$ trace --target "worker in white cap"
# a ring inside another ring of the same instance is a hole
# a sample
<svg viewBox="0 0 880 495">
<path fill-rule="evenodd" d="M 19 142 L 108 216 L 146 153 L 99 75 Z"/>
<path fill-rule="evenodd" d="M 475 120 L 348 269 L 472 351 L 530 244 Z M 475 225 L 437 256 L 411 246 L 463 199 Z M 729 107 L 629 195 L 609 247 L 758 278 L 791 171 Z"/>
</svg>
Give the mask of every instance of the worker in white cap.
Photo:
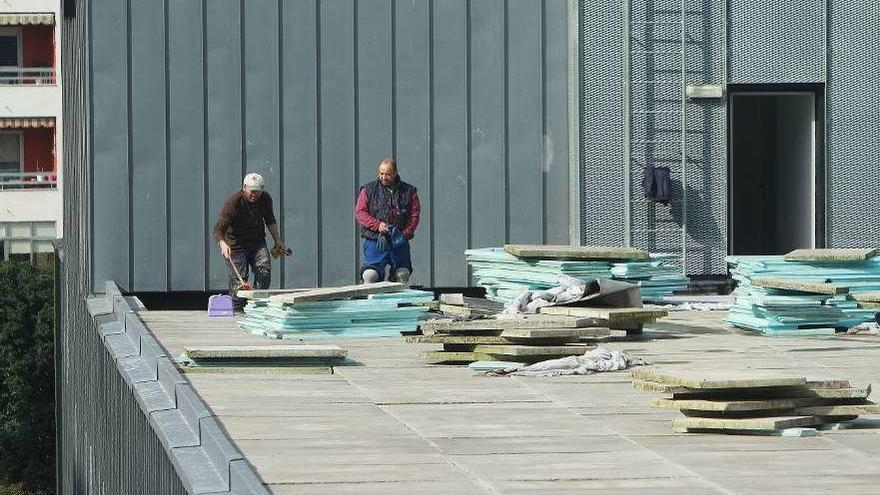
<svg viewBox="0 0 880 495">
<path fill-rule="evenodd" d="M 229 291 L 237 308 L 243 307 L 245 301 L 235 296 L 241 285 L 239 274 L 243 281 L 247 281 L 250 270 L 254 273 L 253 289 L 268 289 L 271 282 L 270 253 L 266 243 L 265 232 L 267 228 L 275 241 L 272 253 L 283 253 L 288 251 L 279 233 L 276 219 L 274 215 L 272 198 L 264 189 L 265 181 L 261 175 L 253 172 L 244 176 L 242 188 L 231 195 L 225 200 L 214 230 L 215 239 L 218 243 L 222 256 L 228 260 L 229 282 Z"/>
</svg>

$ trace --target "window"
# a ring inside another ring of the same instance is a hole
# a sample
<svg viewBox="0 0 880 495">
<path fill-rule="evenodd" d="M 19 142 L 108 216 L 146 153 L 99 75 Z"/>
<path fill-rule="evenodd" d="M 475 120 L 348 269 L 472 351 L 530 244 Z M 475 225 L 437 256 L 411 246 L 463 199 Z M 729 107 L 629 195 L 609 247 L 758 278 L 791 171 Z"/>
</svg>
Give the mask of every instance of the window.
<svg viewBox="0 0 880 495">
<path fill-rule="evenodd" d="M 0 28 L 0 67 L 19 67 L 21 64 L 21 32 L 19 28 L 4 27 L 6 28 Z"/>
<path fill-rule="evenodd" d="M 22 262 L 29 262 L 41 267 L 50 267 L 54 262 L 54 247 L 53 242 L 56 238 L 55 222 L 12 222 L 4 223 L 0 222 L 0 261 L 4 260 Z"/>
<path fill-rule="evenodd" d="M 22 137 L 20 132 L 5 132 L 0 134 L 0 173 L 19 173 L 23 171 L 22 156 Z"/>
</svg>

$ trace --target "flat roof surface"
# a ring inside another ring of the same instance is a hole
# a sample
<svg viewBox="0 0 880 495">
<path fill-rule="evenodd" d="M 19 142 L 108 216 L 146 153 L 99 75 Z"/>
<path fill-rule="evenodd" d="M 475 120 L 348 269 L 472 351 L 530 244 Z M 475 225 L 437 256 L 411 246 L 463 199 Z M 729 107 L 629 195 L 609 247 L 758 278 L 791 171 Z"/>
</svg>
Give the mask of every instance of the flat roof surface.
<svg viewBox="0 0 880 495">
<path fill-rule="evenodd" d="M 404 343 L 403 338 L 335 339 L 308 342 L 342 345 L 360 365 L 334 367 L 331 374 L 284 370 L 219 369 L 185 373 L 188 379 L 217 416 L 232 439 L 272 491 L 278 494 L 518 494 L 607 493 L 611 490 L 632 490 L 648 494 L 877 494 L 880 489 L 880 417 L 865 416 L 858 429 L 822 432 L 815 438 L 674 433 L 669 423 L 681 413 L 650 408 L 649 400 L 660 395 L 632 390 L 629 372 L 613 372 L 573 377 L 486 377 L 459 365 L 425 365 L 418 359 L 423 350 L 437 350 L 440 345 Z M 750 370 L 803 374 L 809 379 L 843 379 L 880 386 L 880 337 L 767 338 L 727 327 L 721 321 L 726 312 L 677 312 L 648 329 L 642 340 L 607 344 L 657 364 L 693 370 Z M 175 358 L 189 345 L 290 345 L 292 341 L 271 340 L 238 331 L 232 318 L 209 318 L 201 311 L 145 311 L 140 316 Z"/>
</svg>

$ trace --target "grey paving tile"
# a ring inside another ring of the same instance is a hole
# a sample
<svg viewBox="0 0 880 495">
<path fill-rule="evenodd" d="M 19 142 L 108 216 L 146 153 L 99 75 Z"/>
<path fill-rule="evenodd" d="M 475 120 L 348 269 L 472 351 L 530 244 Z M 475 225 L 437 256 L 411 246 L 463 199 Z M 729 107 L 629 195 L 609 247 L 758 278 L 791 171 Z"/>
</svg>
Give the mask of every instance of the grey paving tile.
<svg viewBox="0 0 880 495">
<path fill-rule="evenodd" d="M 468 480 L 458 480 L 456 481 L 389 482 L 330 483 L 300 484 L 273 484 L 269 486 L 270 490 L 277 495 L 417 495 L 483 494 L 493 493 L 476 483 Z"/>
</svg>

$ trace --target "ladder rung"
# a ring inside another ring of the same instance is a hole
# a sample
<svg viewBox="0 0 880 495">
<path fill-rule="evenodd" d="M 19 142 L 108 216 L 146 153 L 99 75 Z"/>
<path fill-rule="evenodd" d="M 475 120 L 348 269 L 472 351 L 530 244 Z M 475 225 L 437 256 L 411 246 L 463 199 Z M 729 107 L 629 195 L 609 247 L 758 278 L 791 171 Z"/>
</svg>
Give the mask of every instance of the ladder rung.
<svg viewBox="0 0 880 495">
<path fill-rule="evenodd" d="M 684 51 L 633 51 L 630 53 L 635 54 L 673 54 L 682 55 Z"/>
<path fill-rule="evenodd" d="M 681 233 L 683 229 L 680 228 L 676 229 L 631 229 L 633 233 L 634 232 L 652 232 L 657 233 L 664 232 L 677 233 Z"/>
<path fill-rule="evenodd" d="M 676 110 L 678 111 L 633 111 L 633 113 L 640 114 L 680 114 L 685 113 L 680 110 Z"/>
<path fill-rule="evenodd" d="M 680 25 L 683 23 L 680 21 L 631 21 L 631 24 L 640 25 Z"/>
</svg>

